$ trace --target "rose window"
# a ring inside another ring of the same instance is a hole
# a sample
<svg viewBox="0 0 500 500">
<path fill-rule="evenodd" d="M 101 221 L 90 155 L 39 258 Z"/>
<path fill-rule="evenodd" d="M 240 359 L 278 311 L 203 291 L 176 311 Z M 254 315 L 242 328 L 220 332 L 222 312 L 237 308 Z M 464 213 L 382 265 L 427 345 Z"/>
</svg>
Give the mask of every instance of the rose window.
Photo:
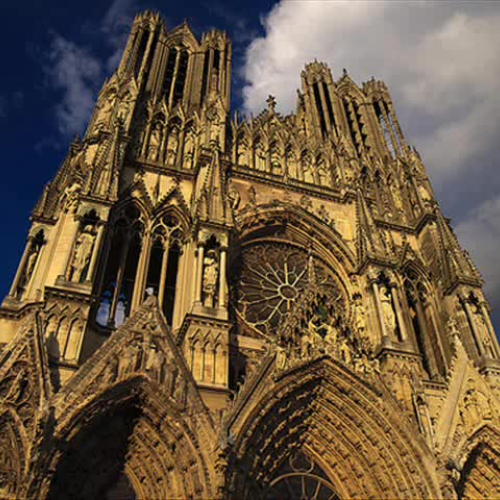
<svg viewBox="0 0 500 500">
<path fill-rule="evenodd" d="M 330 290 L 334 296 L 338 295 L 337 288 L 331 272 L 320 260 L 309 255 L 305 249 L 280 242 L 266 242 L 262 243 L 251 244 L 244 248 L 242 258 L 243 263 L 240 282 L 238 288 L 237 311 L 247 324 L 264 333 L 270 333 L 270 329 L 275 329 L 301 300 L 305 296 L 305 292 L 315 288 L 319 290 Z"/>
</svg>

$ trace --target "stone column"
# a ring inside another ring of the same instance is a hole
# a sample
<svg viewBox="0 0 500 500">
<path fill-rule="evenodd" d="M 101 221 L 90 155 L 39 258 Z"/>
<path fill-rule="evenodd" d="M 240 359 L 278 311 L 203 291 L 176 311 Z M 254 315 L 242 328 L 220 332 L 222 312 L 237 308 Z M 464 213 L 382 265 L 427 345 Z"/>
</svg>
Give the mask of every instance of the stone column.
<svg viewBox="0 0 500 500">
<path fill-rule="evenodd" d="M 489 313 L 485 303 L 483 301 L 481 304 L 481 311 L 485 320 L 485 322 L 489 335 L 490 339 L 489 339 L 493 347 L 493 349 L 496 354 L 497 358 L 500 357 L 500 350 L 496 336 L 493 327 Z"/>
<path fill-rule="evenodd" d="M 203 279 L 203 270 L 204 250 L 204 246 L 202 242 L 199 242 L 198 247 L 197 262 L 196 277 L 195 302 L 201 302 L 202 283 Z"/>
<path fill-rule="evenodd" d="M 28 257 L 32 248 L 34 238 L 31 234 L 29 237 L 28 235 L 28 240 L 17 271 L 12 284 L 9 294 L 10 297 L 15 297 L 17 289 L 19 285 L 20 280 L 25 270 Z"/>
<path fill-rule="evenodd" d="M 484 356 L 485 352 L 484 353 L 484 348 L 478 334 L 475 321 L 473 312 L 471 310 L 470 303 L 466 300 L 464 300 L 464 306 L 465 310 L 471 329 L 472 336 L 474 340 L 474 342 L 477 347 L 480 357 Z"/>
<path fill-rule="evenodd" d="M 158 295 L 158 300 L 160 308 L 163 308 L 163 304 L 165 291 L 165 286 L 168 267 L 168 258 L 170 247 L 169 240 L 168 237 L 165 243 L 162 260 L 160 277 Z"/>
<path fill-rule="evenodd" d="M 88 270 L 87 275 L 86 281 L 92 281 L 94 277 L 95 268 L 96 266 L 102 239 L 104 231 L 104 225 L 100 224 L 98 228 L 97 236 L 92 250 L 92 254 Z"/>
<path fill-rule="evenodd" d="M 131 314 L 140 306 L 143 301 L 145 282 L 146 281 L 149 264 L 149 259 L 151 250 L 150 239 L 150 233 L 147 229 L 142 239 L 142 246 L 136 272 L 133 294 L 131 308 Z"/>
<path fill-rule="evenodd" d="M 225 247 L 221 247 L 220 251 L 219 274 L 219 308 L 226 308 L 226 260 L 227 250 Z"/>
<path fill-rule="evenodd" d="M 114 323 L 118 302 L 119 294 L 120 294 L 127 257 L 130 244 L 130 240 L 128 237 L 122 249 L 120 257 L 120 262 L 118 268 L 116 280 L 116 284 L 110 309 L 108 321 L 108 326 L 114 327 Z"/>
<path fill-rule="evenodd" d="M 399 299 L 399 291 L 397 286 L 394 283 L 391 287 L 391 293 L 393 300 L 394 305 L 397 319 L 399 328 L 400 339 L 398 339 L 402 342 L 407 341 L 407 336 L 406 327 Z"/>
</svg>

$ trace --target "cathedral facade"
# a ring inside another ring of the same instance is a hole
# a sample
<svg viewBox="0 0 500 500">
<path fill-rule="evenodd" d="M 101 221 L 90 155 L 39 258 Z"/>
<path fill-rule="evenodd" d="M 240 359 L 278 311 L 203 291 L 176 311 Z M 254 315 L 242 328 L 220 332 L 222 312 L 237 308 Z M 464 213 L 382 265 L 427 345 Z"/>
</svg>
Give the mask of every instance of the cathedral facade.
<svg viewBox="0 0 500 500">
<path fill-rule="evenodd" d="M 336 80 L 327 65 L 316 61 L 304 66 L 295 114 L 278 114 L 272 95 L 260 115 L 246 119 L 230 113 L 231 43 L 226 34 L 213 29 L 198 39 L 186 23 L 169 31 L 158 14 L 147 12 L 137 15 L 118 70 L 104 83 L 84 138 L 74 141 L 61 167 L 33 210 L 31 230 L 9 293 L 0 309 L 0 497 L 21 499 L 197 499 L 500 498 L 500 351 L 477 268 L 459 243 L 436 200 L 420 154 L 405 141 L 386 84 L 373 79 L 359 86 L 345 72 Z"/>
</svg>

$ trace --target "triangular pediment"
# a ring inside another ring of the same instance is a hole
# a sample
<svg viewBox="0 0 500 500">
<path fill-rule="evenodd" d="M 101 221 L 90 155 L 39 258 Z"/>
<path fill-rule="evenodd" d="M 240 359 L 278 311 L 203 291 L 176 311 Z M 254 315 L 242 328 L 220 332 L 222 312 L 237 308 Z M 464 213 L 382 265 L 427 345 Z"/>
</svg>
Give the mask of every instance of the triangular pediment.
<svg viewBox="0 0 500 500">
<path fill-rule="evenodd" d="M 50 381 L 47 354 L 44 341 L 42 323 L 39 313 L 35 311 L 28 315 L 20 326 L 18 333 L 10 343 L 6 345 L 1 354 L 0 359 L 0 411 L 8 409 L 16 413 L 27 430 L 36 426 L 36 419 L 41 417 L 42 411 L 52 394 L 52 386 Z"/>
<path fill-rule="evenodd" d="M 156 297 L 150 296 L 132 317 L 120 326 L 67 383 L 58 396 L 57 414 L 68 413 L 73 409 L 93 400 L 117 385 L 123 386 L 129 383 L 133 385 L 138 378 L 153 386 L 156 393 L 161 394 L 161 398 L 167 401 L 181 411 L 188 408 L 199 411 L 206 411 L 187 365 L 173 337 L 159 306 Z"/>
</svg>

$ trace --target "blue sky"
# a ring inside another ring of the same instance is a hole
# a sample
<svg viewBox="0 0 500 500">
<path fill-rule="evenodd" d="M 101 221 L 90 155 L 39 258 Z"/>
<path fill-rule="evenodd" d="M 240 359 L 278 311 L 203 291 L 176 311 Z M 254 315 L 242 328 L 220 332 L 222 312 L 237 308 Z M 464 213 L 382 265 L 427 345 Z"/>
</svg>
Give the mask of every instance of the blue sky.
<svg viewBox="0 0 500 500">
<path fill-rule="evenodd" d="M 0 11 L 4 24 L 0 33 L 0 48 L 3 72 L 0 81 L 0 146 L 2 153 L 2 181 L 0 185 L 0 223 L 5 235 L 1 253 L 0 296 L 6 295 L 24 246 L 31 208 L 60 165 L 75 134 L 82 133 L 100 86 L 116 65 L 134 14 L 147 8 L 160 11 L 171 29 L 187 18 L 197 35 L 212 27 L 227 30 L 233 42 L 233 108 L 258 114 L 270 92 L 277 97 L 279 111 L 293 110 L 296 89 L 300 84 L 300 71 L 305 62 L 316 58 L 328 63 L 337 79 L 345 66 L 358 84 L 374 76 L 388 83 L 406 139 L 419 149 L 432 179 L 437 196 L 446 215 L 451 217 L 459 238 L 472 255 L 486 279 L 486 292 L 496 312 L 500 309 L 500 271 L 497 255 L 500 244 L 500 182 L 497 141 L 500 134 L 500 58 L 496 49 L 500 44 L 500 2 L 476 1 L 444 2 L 375 0 L 341 1 L 318 0 L 188 1 L 125 0 L 73 2 L 54 0 L 47 1 L 1 2 Z M 500 326 L 500 313 L 494 312 L 495 322 Z"/>
</svg>

